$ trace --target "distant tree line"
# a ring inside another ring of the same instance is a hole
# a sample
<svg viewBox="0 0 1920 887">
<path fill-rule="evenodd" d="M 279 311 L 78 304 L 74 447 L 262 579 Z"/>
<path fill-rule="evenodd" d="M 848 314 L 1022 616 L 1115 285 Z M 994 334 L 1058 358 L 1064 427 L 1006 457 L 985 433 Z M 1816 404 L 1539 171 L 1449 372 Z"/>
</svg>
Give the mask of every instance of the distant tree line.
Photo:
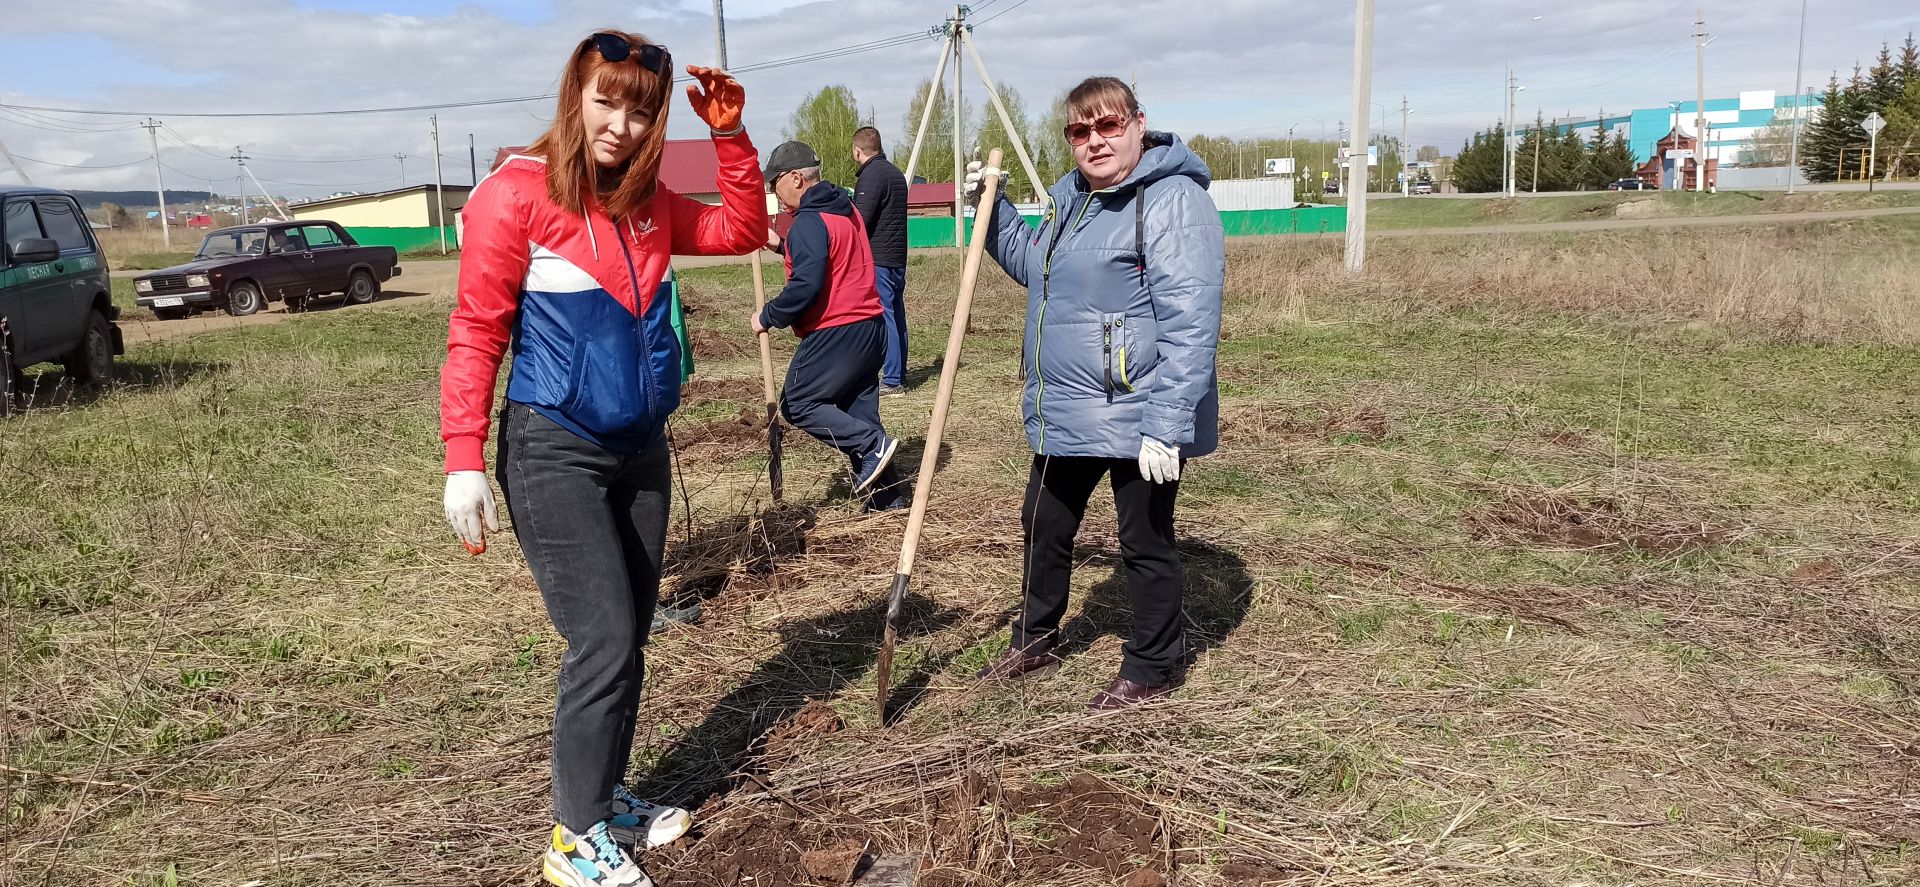
<svg viewBox="0 0 1920 887">
<path fill-rule="evenodd" d="M 1884 43 L 1874 65 L 1864 73 L 1857 64 L 1850 79 L 1843 85 L 1834 71 L 1824 95 L 1824 104 L 1803 132 L 1800 150 L 1800 166 L 1809 180 L 1817 182 L 1864 179 L 1871 138 L 1861 125 L 1872 112 L 1881 114 L 1886 124 L 1878 138 L 1877 178 L 1908 177 L 1920 172 L 1920 47 L 1909 33 L 1897 60 L 1888 46 Z"/>
<path fill-rule="evenodd" d="M 1590 141 L 1581 137 L 1572 125 L 1549 125 L 1540 117 L 1521 137 L 1515 152 L 1515 179 L 1518 192 L 1602 190 L 1611 182 L 1634 176 L 1637 164 L 1625 137 L 1613 134 L 1602 123 Z M 1463 145 L 1451 168 L 1451 179 L 1458 191 L 1483 194 L 1504 189 L 1502 153 L 1506 135 L 1504 125 L 1498 122 L 1489 130 L 1476 132 Z"/>
</svg>

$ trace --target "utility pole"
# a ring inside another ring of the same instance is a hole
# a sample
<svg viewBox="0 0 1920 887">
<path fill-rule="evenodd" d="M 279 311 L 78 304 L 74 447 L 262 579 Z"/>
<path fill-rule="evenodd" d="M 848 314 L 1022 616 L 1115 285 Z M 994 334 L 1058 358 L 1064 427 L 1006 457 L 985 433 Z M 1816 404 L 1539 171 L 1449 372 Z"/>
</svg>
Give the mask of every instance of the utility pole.
<svg viewBox="0 0 1920 887">
<path fill-rule="evenodd" d="M 435 182 L 435 205 L 434 210 L 435 226 L 439 232 L 440 251 L 443 256 L 447 254 L 444 189 L 437 115 L 430 115 L 430 131 L 434 152 Z"/>
<path fill-rule="evenodd" d="M 393 156 L 399 163 L 400 169 L 400 184 L 403 189 L 406 186 L 405 167 L 404 161 L 408 155 L 396 152 Z"/>
<path fill-rule="evenodd" d="M 149 131 L 156 174 L 156 195 L 158 200 L 159 216 L 163 232 L 163 244 L 167 249 L 171 250 L 170 229 L 168 224 L 167 209 L 164 194 L 164 181 L 158 153 L 157 138 L 157 131 L 161 124 L 150 117 L 140 125 Z"/>
<path fill-rule="evenodd" d="M 1411 112 L 1406 95 L 1403 93 L 1402 112 L 1403 122 L 1401 143 L 1399 149 L 1401 167 L 1400 171 L 1403 197 L 1410 195 L 1411 176 L 1408 170 L 1408 117 Z"/>
<path fill-rule="evenodd" d="M 474 140 L 474 135 L 470 132 L 469 137 L 470 180 L 470 186 L 477 187 L 477 155 Z"/>
<path fill-rule="evenodd" d="M 1696 159 L 1696 192 L 1706 191 L 1708 147 L 1704 101 L 1704 52 L 1707 37 L 1704 19 L 1704 8 L 1699 10 L 1696 24 L 1697 80 L 1696 131 L 1697 146 Z"/>
<path fill-rule="evenodd" d="M 1540 156 L 1541 149 L 1544 139 L 1543 134 L 1536 132 L 1534 134 L 1536 138 L 1536 149 L 1533 164 L 1533 169 L 1530 192 L 1537 194 L 1539 190 L 1538 187 L 1538 179 Z"/>
<path fill-rule="evenodd" d="M 291 213 L 287 211 L 274 200 L 247 165 L 248 158 L 240 147 L 236 145 L 235 152 L 229 159 L 235 159 L 247 179 L 251 180 L 273 210 L 281 215 L 283 219 L 292 219 Z M 243 187 L 243 223 L 244 221 L 244 185 Z"/>
<path fill-rule="evenodd" d="M 963 154 L 964 130 L 964 108 L 962 88 L 963 80 L 961 46 L 965 25 L 966 5 L 956 5 L 952 26 L 954 35 L 952 42 L 954 86 L 952 96 L 955 210 L 955 246 L 964 248 L 967 244 L 964 213 L 964 195 L 963 182 L 965 171 L 965 162 Z"/>
<path fill-rule="evenodd" d="M 1517 84 L 1517 78 L 1509 68 L 1507 88 L 1508 98 L 1506 120 L 1506 134 L 1504 145 L 1506 177 L 1505 186 L 1506 195 L 1510 197 L 1515 196 L 1517 189 L 1517 141 L 1515 135 L 1514 123 L 1516 95 L 1520 88 Z"/>
<path fill-rule="evenodd" d="M 1353 193 L 1349 197 L 1345 244 L 1345 265 L 1348 271 L 1357 273 L 1363 270 L 1365 261 L 1367 158 L 1365 147 L 1370 120 L 1374 9 L 1374 0 L 1356 0 L 1353 101 L 1355 127 L 1348 152 L 1347 180 Z"/>
<path fill-rule="evenodd" d="M 728 59 L 723 4 L 723 0 L 713 0 L 715 24 L 716 55 L 717 65 L 723 71 L 728 69 Z"/>
<path fill-rule="evenodd" d="M 1790 144 L 1786 194 L 1792 195 L 1795 190 L 1794 186 L 1798 168 L 1797 159 L 1801 128 L 1801 118 L 1807 111 L 1807 105 L 1802 97 L 1803 87 L 1802 75 L 1804 60 L 1804 44 L 1807 6 L 1806 0 L 1802 0 L 1798 51 L 1796 61 L 1796 78 L 1794 92 L 1796 103 L 1793 120 L 1792 138 Z"/>
</svg>

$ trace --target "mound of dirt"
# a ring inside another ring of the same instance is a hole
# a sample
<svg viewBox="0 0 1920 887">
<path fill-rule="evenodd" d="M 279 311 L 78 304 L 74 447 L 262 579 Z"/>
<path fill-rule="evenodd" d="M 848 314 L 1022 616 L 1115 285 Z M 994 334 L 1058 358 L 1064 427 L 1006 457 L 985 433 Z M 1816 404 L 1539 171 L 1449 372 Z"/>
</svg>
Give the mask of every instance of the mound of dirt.
<svg viewBox="0 0 1920 887">
<path fill-rule="evenodd" d="M 1663 216 L 1662 207 L 1658 201 L 1651 199 L 1636 199 L 1623 202 L 1614 206 L 1614 217 L 1621 219 L 1657 218 Z"/>
<path fill-rule="evenodd" d="M 756 379 L 733 378 L 727 379 L 695 378 L 681 387 L 682 406 L 687 407 L 718 400 L 744 401 L 765 404 L 762 383 Z"/>
<path fill-rule="evenodd" d="M 743 406 L 733 418 L 710 420 L 674 429 L 673 443 L 684 451 L 699 448 L 715 449 L 730 454 L 741 454 L 766 448 L 767 444 L 764 408 Z"/>
<path fill-rule="evenodd" d="M 1708 548 L 1730 540 L 1732 532 L 1692 523 L 1644 523 L 1629 515 L 1618 501 L 1607 497 L 1582 498 L 1560 493 L 1535 493 L 1512 496 L 1497 504 L 1468 515 L 1466 521 L 1476 538 L 1502 538 L 1586 550 L 1632 550 L 1664 556 Z"/>
<path fill-rule="evenodd" d="M 730 335 L 711 329 L 695 329 L 689 331 L 689 339 L 696 362 L 702 359 L 728 359 L 743 356 L 756 349 L 757 344 L 754 340 L 735 335 Z"/>
<path fill-rule="evenodd" d="M 1034 786 L 1009 794 L 1006 812 L 1018 823 L 1026 818 L 1034 822 L 1031 835 L 1016 834 L 1016 864 L 1022 873 L 1037 878 L 1051 876 L 1073 868 L 1102 870 L 1117 880 L 1157 861 L 1158 817 L 1142 802 L 1089 773 L 1077 773 L 1059 786 Z"/>
</svg>

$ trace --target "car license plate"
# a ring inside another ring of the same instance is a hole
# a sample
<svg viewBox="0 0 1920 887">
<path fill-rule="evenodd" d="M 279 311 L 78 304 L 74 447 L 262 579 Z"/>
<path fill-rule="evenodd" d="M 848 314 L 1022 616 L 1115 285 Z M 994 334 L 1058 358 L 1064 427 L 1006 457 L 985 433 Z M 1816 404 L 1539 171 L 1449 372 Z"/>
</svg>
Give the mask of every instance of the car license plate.
<svg viewBox="0 0 1920 887">
<path fill-rule="evenodd" d="M 162 297 L 154 299 L 152 303 L 153 307 L 176 307 L 181 306 L 185 303 L 182 297 Z"/>
</svg>

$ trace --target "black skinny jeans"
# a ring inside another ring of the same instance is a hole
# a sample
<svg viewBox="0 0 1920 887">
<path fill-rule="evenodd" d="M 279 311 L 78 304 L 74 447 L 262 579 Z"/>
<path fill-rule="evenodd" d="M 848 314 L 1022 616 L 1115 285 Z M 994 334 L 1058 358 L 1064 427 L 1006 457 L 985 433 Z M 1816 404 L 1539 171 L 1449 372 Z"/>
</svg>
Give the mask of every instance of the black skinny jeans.
<svg viewBox="0 0 1920 887">
<path fill-rule="evenodd" d="M 1155 484 L 1141 475 L 1136 459 L 1034 456 L 1021 516 L 1025 537 L 1024 599 L 1021 613 L 1012 626 L 1012 647 L 1038 654 L 1055 646 L 1069 597 L 1074 541 L 1091 495 L 1103 476 L 1110 476 L 1117 511 L 1118 533 L 1133 611 L 1131 628 L 1124 645 L 1120 677 L 1150 686 L 1166 685 L 1185 654 L 1182 605 L 1183 567 L 1175 544 L 1174 508 L 1179 482 Z"/>
<path fill-rule="evenodd" d="M 644 672 L 644 651 L 659 590 L 671 489 L 670 456 L 665 438 L 634 455 L 611 452 L 587 441 L 523 405 L 509 402 L 501 414 L 497 466 L 515 532 L 553 623 L 568 644 L 560 668 L 553 730 L 552 779 L 556 819 L 570 830 L 581 834 L 609 815 L 613 786 L 624 777 L 629 763 Z"/>
</svg>

